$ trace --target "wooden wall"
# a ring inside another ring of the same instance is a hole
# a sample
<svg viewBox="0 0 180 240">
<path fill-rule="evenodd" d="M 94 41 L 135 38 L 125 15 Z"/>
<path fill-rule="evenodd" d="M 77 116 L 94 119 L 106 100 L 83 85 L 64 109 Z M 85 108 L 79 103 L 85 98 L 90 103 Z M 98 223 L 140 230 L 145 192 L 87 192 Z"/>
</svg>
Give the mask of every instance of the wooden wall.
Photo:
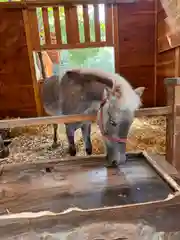
<svg viewBox="0 0 180 240">
<path fill-rule="evenodd" d="M 23 20 L 22 9 L 13 9 L 10 8 L 6 9 L 0 9 L 0 117 L 25 117 L 36 116 L 36 106 L 31 74 L 29 60 L 24 27 Z"/>
<path fill-rule="evenodd" d="M 119 67 L 119 72 L 124 76 L 132 83 L 133 87 L 145 86 L 146 90 L 143 99 L 144 107 L 161 106 L 166 105 L 166 94 L 164 84 L 164 77 L 180 76 L 180 70 L 179 63 L 180 49 L 178 46 L 180 37 L 172 39 L 174 44 L 170 47 L 166 35 L 169 30 L 164 21 L 166 16 L 160 4 L 160 1 L 139 0 L 132 3 L 121 3 L 118 8 L 119 26 L 119 57 L 118 61 Z M 23 19 L 22 9 L 14 8 L 0 9 L 0 101 L 0 117 L 24 117 L 37 116 L 35 98 L 31 73 Z"/>
<path fill-rule="evenodd" d="M 143 97 L 143 107 L 152 107 L 156 105 L 155 98 L 156 87 L 155 70 L 155 42 L 156 44 L 155 36 L 155 1 L 140 0 L 133 3 L 121 4 L 119 6 L 119 20 L 120 52 L 119 57 L 120 55 L 119 63 L 120 61 L 120 73 L 129 80 L 134 87 L 140 86 L 144 86 L 147 88 Z"/>
<path fill-rule="evenodd" d="M 178 46 L 180 43 L 180 35 L 178 40 L 177 36 L 179 35 L 174 35 L 170 34 L 170 30 L 168 26 L 165 21 L 166 15 L 161 5 L 160 0 L 158 0 L 157 3 L 156 7 L 157 13 L 157 62 L 156 66 L 157 66 L 156 70 L 157 78 L 157 105 L 159 106 L 166 105 L 166 90 L 164 84 L 164 78 L 169 77 L 180 76 L 180 49 Z M 170 38 L 167 37 L 169 36 Z"/>
</svg>

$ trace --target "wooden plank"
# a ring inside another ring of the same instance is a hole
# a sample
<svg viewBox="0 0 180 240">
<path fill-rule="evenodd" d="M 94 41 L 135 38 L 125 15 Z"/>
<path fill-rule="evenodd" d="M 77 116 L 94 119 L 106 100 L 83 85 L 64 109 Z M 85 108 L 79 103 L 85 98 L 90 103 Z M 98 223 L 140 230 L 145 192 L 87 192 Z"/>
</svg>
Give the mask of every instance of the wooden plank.
<svg viewBox="0 0 180 240">
<path fill-rule="evenodd" d="M 165 156 L 166 155 L 161 155 L 154 153 L 152 153 L 148 152 L 148 154 L 153 160 L 154 161 L 169 175 L 174 178 L 174 177 L 178 177 L 179 175 L 179 174 L 176 168 L 170 164 L 170 163 L 166 161 Z"/>
<path fill-rule="evenodd" d="M 110 44 L 113 44 L 113 32 L 112 28 L 113 24 L 113 10 L 112 5 L 108 4 L 110 5 L 105 5 L 105 26 L 106 38 L 106 42 Z"/>
<path fill-rule="evenodd" d="M 61 30 L 60 23 L 60 22 L 59 7 L 54 7 L 53 10 L 54 19 L 55 27 L 56 41 L 57 44 L 62 44 Z"/>
<path fill-rule="evenodd" d="M 77 11 L 77 7 L 75 6 L 71 6 L 73 7 L 64 7 L 65 14 L 66 28 L 67 40 L 67 44 L 75 44 L 80 42 L 79 39 L 79 31 L 78 24 Z"/>
<path fill-rule="evenodd" d="M 132 3 L 135 1 L 133 0 L 73 0 L 73 3 L 72 0 L 35 0 L 37 1 L 31 0 L 24 0 L 25 4 L 23 5 L 30 7 L 35 7 L 50 6 L 52 6 L 50 7 L 59 5 L 68 6 L 76 5 L 93 4 L 113 4 L 124 3 L 129 4 L 127 3 Z"/>
<path fill-rule="evenodd" d="M 177 104 L 176 107 L 176 117 L 180 117 L 180 104 Z"/>
<path fill-rule="evenodd" d="M 27 10 L 23 10 L 23 17 L 25 28 L 25 32 L 27 41 L 27 45 L 29 58 L 31 73 L 32 78 L 33 82 L 33 86 L 35 98 L 37 113 L 38 116 L 40 116 L 42 111 L 40 98 L 39 94 L 38 85 L 36 78 L 36 74 L 35 70 L 33 54 L 32 49 L 33 51 L 31 40 L 31 29 L 29 23 L 28 12 Z"/>
<path fill-rule="evenodd" d="M 79 43 L 80 41 L 79 33 L 78 20 L 77 10 L 77 6 L 74 6 L 70 8 L 71 25 L 71 31 L 72 39 L 72 43 Z"/>
<path fill-rule="evenodd" d="M 154 14 L 155 18 L 154 23 L 155 30 L 154 31 L 154 84 L 153 88 L 154 86 L 154 92 L 153 90 L 154 94 L 154 99 L 153 103 L 154 102 L 153 106 L 157 106 L 158 105 L 157 102 L 157 22 L 158 24 L 157 17 L 157 6 L 158 4 L 156 0 L 154 3 L 154 9 L 155 13 Z"/>
<path fill-rule="evenodd" d="M 168 34 L 170 35 L 166 34 L 165 36 L 159 38 L 158 41 L 158 51 L 159 53 L 170 50 L 171 49 L 175 48 L 179 46 L 180 46 L 180 33 L 176 33 L 178 34 Z"/>
<path fill-rule="evenodd" d="M 180 228 L 179 223 L 180 213 L 179 196 L 177 196 L 167 201 L 162 201 L 150 202 L 142 204 L 133 204 L 125 206 L 118 206 L 106 207 L 102 209 L 92 209 L 84 211 L 76 208 L 75 206 L 62 213 L 56 213 L 48 211 L 34 212 L 22 213 L 14 214 L 10 213 L 0 216 L 1 238 L 4 240 L 16 236 L 20 238 L 24 236 L 29 239 L 33 239 L 46 236 L 50 237 L 59 236 L 63 236 L 66 234 L 74 240 L 79 240 L 80 236 L 84 237 L 82 229 L 85 229 L 91 239 L 95 239 L 96 236 L 102 236 L 103 234 L 104 239 L 122 239 L 126 237 L 130 239 L 139 232 L 137 239 L 140 239 L 141 233 L 148 232 L 151 240 L 153 238 L 153 234 L 159 238 L 164 236 L 164 239 L 178 239 Z M 127 236 L 130 231 L 131 236 Z M 94 231 L 96 235 L 93 235 Z"/>
<path fill-rule="evenodd" d="M 174 137 L 175 123 L 174 115 L 175 97 L 175 90 L 174 86 L 170 85 L 168 85 L 167 88 L 167 105 L 171 107 L 172 109 L 172 114 L 167 116 L 166 119 L 167 123 L 166 124 L 166 159 L 171 165 L 174 161 L 174 156 L 175 150 L 174 152 L 175 141 Z"/>
<path fill-rule="evenodd" d="M 28 11 L 28 15 L 29 21 L 30 31 L 32 46 L 33 50 L 34 48 L 39 49 L 40 47 L 40 39 L 38 25 L 38 21 L 36 11 L 36 9 L 29 9 Z"/>
<path fill-rule="evenodd" d="M 157 28 L 157 32 L 158 38 L 162 37 L 168 33 L 170 33 L 170 29 L 168 25 L 165 21 L 165 19 L 160 19 L 162 20 L 158 21 Z"/>
<path fill-rule="evenodd" d="M 42 13 L 44 26 L 45 38 L 45 43 L 47 44 L 51 44 L 51 40 L 50 29 L 49 22 L 48 18 L 49 20 L 48 13 L 48 8 L 42 7 Z"/>
<path fill-rule="evenodd" d="M 95 5 L 94 6 L 94 18 L 95 32 L 95 40 L 96 42 L 100 42 L 101 40 L 100 27 L 99 12 L 99 5 L 97 4 Z"/>
<path fill-rule="evenodd" d="M 69 156 L 65 158 L 58 159 L 56 158 L 44 161 L 32 162 L 15 163 L 9 164 L 3 164 L 3 173 L 7 175 L 9 174 L 11 175 L 13 171 L 14 173 L 23 171 L 31 168 L 33 170 L 35 169 L 39 171 L 40 170 L 47 168 L 51 168 L 49 169 L 55 168 L 56 165 L 60 166 L 65 165 L 68 167 L 76 165 L 80 165 L 84 164 L 88 165 L 94 163 L 98 165 L 105 161 L 105 154 L 100 154 L 100 155 L 80 156 L 75 156 L 73 157 Z"/>
<path fill-rule="evenodd" d="M 96 119 L 96 115 L 82 115 L 78 114 L 80 115 L 72 115 L 66 116 L 68 115 L 58 116 L 52 116 L 44 117 L 20 119 L 1 120 L 0 123 L 0 129 L 4 128 L 8 128 L 26 126 L 42 124 L 46 124 L 59 123 L 59 124 L 76 122 L 87 121 L 87 120 L 91 121 L 95 121 Z M 172 107 L 157 107 L 155 108 L 143 108 L 136 111 L 135 114 L 136 117 L 149 116 L 159 116 L 171 114 L 172 109 L 170 108 Z"/>
<path fill-rule="evenodd" d="M 180 47 L 177 47 L 175 50 L 175 72 L 174 76 L 177 77 L 179 77 L 180 75 Z"/>
<path fill-rule="evenodd" d="M 73 49 L 90 48 L 103 47 L 107 46 L 111 46 L 113 45 L 105 42 L 84 42 L 86 43 L 81 43 L 65 44 L 56 44 L 46 45 L 42 45 L 40 48 L 34 49 L 35 51 L 46 50 L 50 50 L 67 49 Z"/>
<path fill-rule="evenodd" d="M 115 72 L 120 73 L 120 59 L 119 42 L 119 18 L 118 9 L 118 5 L 113 5 L 113 35 L 114 45 L 114 49 L 115 65 Z"/>
<path fill-rule="evenodd" d="M 89 18 L 88 9 L 88 5 L 83 5 L 83 16 L 84 24 L 84 28 L 85 42 L 90 42 L 90 27 Z"/>
<path fill-rule="evenodd" d="M 25 4 L 22 2 L 0 2 L 0 9 L 15 8 L 20 8 L 20 9 L 25 7 Z"/>
<path fill-rule="evenodd" d="M 44 160 L 36 162 L 29 162 L 5 164 L 3 164 L 3 174 L 12 174 L 12 170 L 14 172 L 18 172 L 26 170 L 31 168 L 32 169 L 40 170 L 43 169 L 48 168 L 52 169 L 53 168 L 57 165 L 61 166 L 62 165 L 70 166 L 77 165 L 85 164 L 87 165 L 96 162 L 97 164 L 101 163 L 106 160 L 105 159 L 106 155 L 104 154 L 99 154 L 101 155 L 80 156 L 73 156 L 75 157 L 68 156 L 64 158 L 58 159 L 57 158 L 53 158 L 49 160 Z M 171 176 L 179 176 L 179 174 L 177 170 L 169 163 L 165 160 L 165 156 L 163 155 L 158 155 L 153 153 L 147 152 L 148 156 L 150 156 L 153 161 L 154 161 L 167 173 Z M 140 152 L 133 153 L 131 152 L 127 152 L 127 154 L 142 154 L 141 150 Z"/>
<path fill-rule="evenodd" d="M 160 166 L 160 165 L 157 164 L 156 161 L 152 160 L 154 159 L 150 157 L 146 151 L 144 151 L 143 154 L 148 162 L 151 166 L 151 167 L 155 169 L 155 170 L 169 185 L 170 186 L 176 191 L 180 192 L 180 187 L 172 177 L 163 170 Z"/>
</svg>

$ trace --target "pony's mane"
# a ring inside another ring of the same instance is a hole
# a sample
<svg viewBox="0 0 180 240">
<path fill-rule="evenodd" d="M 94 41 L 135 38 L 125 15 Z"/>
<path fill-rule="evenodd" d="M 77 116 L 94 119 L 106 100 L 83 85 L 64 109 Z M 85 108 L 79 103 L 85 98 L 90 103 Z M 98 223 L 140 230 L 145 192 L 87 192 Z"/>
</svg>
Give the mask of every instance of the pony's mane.
<svg viewBox="0 0 180 240">
<path fill-rule="evenodd" d="M 87 68 L 78 68 L 80 69 L 75 69 L 77 70 L 81 73 L 85 73 L 95 75 L 101 77 L 106 78 L 113 81 L 113 84 L 117 85 L 115 86 L 120 86 L 122 96 L 120 100 L 120 108 L 123 109 L 127 109 L 131 111 L 134 111 L 140 107 L 141 103 L 140 97 L 139 97 L 133 89 L 132 87 L 127 80 L 118 74 L 116 73 L 105 72 L 105 71 L 99 69 Z"/>
</svg>

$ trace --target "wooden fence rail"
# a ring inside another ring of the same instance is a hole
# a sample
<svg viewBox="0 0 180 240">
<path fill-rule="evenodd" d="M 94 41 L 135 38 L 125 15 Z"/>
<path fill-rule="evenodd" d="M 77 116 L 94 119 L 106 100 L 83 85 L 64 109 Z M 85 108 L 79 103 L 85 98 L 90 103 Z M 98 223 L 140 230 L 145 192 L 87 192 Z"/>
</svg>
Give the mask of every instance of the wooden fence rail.
<svg viewBox="0 0 180 240">
<path fill-rule="evenodd" d="M 98 47 L 113 46 L 114 44 L 113 35 L 114 37 L 114 24 L 112 20 L 113 19 L 114 11 L 113 5 L 111 4 L 104 5 L 105 11 L 105 20 L 104 24 L 105 28 L 101 28 L 100 17 L 99 18 L 100 4 L 90 4 L 92 5 L 58 6 L 51 6 L 53 17 L 51 15 L 51 22 L 53 18 L 54 24 L 54 30 L 50 29 L 50 19 L 48 11 L 49 7 L 44 6 L 39 8 L 34 8 L 28 9 L 28 13 L 29 23 L 31 29 L 31 33 L 32 50 L 36 51 L 56 49 L 72 49 L 77 48 Z M 93 15 L 91 22 L 89 16 L 89 11 L 92 11 Z M 80 20 L 79 18 L 78 11 L 82 11 L 82 16 Z M 60 12 L 65 16 L 62 20 L 60 16 Z M 62 36 L 63 31 L 65 26 L 65 36 Z M 92 26 L 93 23 L 94 27 L 90 31 L 90 25 Z M 80 30 L 80 26 L 85 31 L 81 32 Z M 93 40 L 91 36 L 95 36 Z"/>
<path fill-rule="evenodd" d="M 56 6 L 60 5 L 67 6 L 79 5 L 88 4 L 116 4 L 123 3 L 127 4 L 128 3 L 132 3 L 136 1 L 134 0 L 72 0 L 35 0 L 37 1 L 31 0 L 21 0 L 23 1 L 15 2 L 16 1 L 8 2 L 0 2 L 0 8 L 30 8 L 46 6 Z"/>
<path fill-rule="evenodd" d="M 60 124 L 77 122 L 86 121 L 95 121 L 96 119 L 96 115 L 68 115 L 70 116 L 65 115 L 63 116 L 51 116 L 45 117 L 29 118 L 15 119 L 5 120 L 1 120 L 0 123 L 0 129 L 6 128 L 19 127 L 34 125 L 43 124 L 51 124 L 56 123 Z M 168 107 L 143 108 L 138 110 L 137 110 L 135 114 L 136 117 L 151 116 L 157 116 L 168 115 L 172 113 L 171 109 L 172 108 L 167 106 Z"/>
</svg>

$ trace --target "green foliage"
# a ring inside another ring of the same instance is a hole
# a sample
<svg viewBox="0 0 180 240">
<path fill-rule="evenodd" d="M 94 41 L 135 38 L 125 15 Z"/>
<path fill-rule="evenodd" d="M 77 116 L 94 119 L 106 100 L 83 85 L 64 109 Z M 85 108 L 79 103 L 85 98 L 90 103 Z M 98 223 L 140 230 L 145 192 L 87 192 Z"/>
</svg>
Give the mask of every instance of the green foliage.
<svg viewBox="0 0 180 240">
<path fill-rule="evenodd" d="M 68 67 L 95 67 L 102 68 L 111 72 L 114 72 L 114 66 L 113 49 L 111 48 L 85 48 L 87 49 L 82 49 L 62 50 L 61 53 L 61 58 L 62 64 L 60 68 L 61 69 Z M 62 40 L 63 44 L 67 43 L 65 16 L 64 8 L 60 6 L 59 10 L 61 30 Z M 80 41 L 81 43 L 85 42 L 84 31 L 83 14 L 82 7 L 78 7 L 78 24 L 80 37 Z M 44 33 L 42 15 L 42 10 L 38 7 L 37 12 L 41 41 L 43 41 L 44 37 Z M 95 41 L 95 32 L 94 21 L 93 10 L 89 15 L 90 31 L 90 35 L 91 41 Z M 54 23 L 53 9 L 52 8 L 48 8 L 49 21 L 50 29 L 51 32 L 55 32 Z M 105 24 L 102 20 L 100 23 L 101 39 L 104 40 L 105 38 Z"/>
</svg>

